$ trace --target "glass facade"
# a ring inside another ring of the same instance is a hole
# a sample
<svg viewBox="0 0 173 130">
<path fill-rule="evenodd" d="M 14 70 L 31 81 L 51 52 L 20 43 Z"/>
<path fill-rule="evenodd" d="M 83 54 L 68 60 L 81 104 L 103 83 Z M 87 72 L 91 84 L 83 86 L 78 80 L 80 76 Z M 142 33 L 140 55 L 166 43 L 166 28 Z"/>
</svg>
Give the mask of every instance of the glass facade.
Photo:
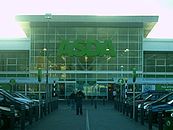
<svg viewBox="0 0 173 130">
<path fill-rule="evenodd" d="M 19 20 L 26 34 L 30 40 L 30 47 L 27 47 L 28 51 L 18 51 L 20 50 L 12 51 L 0 51 L 0 74 L 1 77 L 31 77 L 25 79 L 17 86 L 23 91 L 25 87 L 29 93 L 38 93 L 38 83 L 37 79 L 38 75 L 38 69 L 42 69 L 42 73 L 41 90 L 44 94 L 48 92 L 47 89 L 52 87 L 53 83 L 53 80 L 56 80 L 58 89 L 60 96 L 64 97 L 69 96 L 72 91 L 78 89 L 82 89 L 87 96 L 110 96 L 115 88 L 119 88 L 120 84 L 117 82 L 121 78 L 129 79 L 129 87 L 132 91 L 132 71 L 135 67 L 137 71 L 137 77 L 141 79 L 144 77 L 153 77 L 149 74 L 159 72 L 172 72 L 171 63 L 171 53 L 167 54 L 166 61 L 162 58 L 154 61 L 153 65 L 153 59 L 148 58 L 157 52 L 143 52 L 143 38 L 147 36 L 147 35 L 158 20 L 158 17 L 152 16 L 124 16 L 120 17 L 116 16 L 57 16 L 51 15 L 47 20 L 46 16 L 19 16 Z M 141 84 L 137 84 L 136 87 L 140 92 L 141 89 Z M 46 79 L 48 79 L 48 86 L 46 86 Z M 157 55 L 161 55 L 159 51 Z M 164 69 L 163 65 L 167 65 Z M 28 80 L 25 85 L 25 81 Z"/>
<path fill-rule="evenodd" d="M 50 23 L 46 23 L 48 24 L 44 26 L 31 26 L 31 51 L 30 56 L 31 60 L 30 65 L 30 71 L 39 69 L 37 68 L 42 68 L 45 78 L 47 66 L 48 63 L 49 77 L 53 77 L 65 81 L 76 81 L 76 83 L 70 84 L 66 83 L 59 85 L 65 87 L 66 91 L 67 92 L 73 89 L 70 88 L 75 88 L 81 86 L 87 86 L 86 93 L 91 93 L 89 92 L 93 89 L 87 87 L 92 87 L 94 85 L 99 81 L 113 81 L 113 78 L 132 78 L 131 70 L 135 67 L 137 71 L 142 72 L 143 70 L 143 53 L 142 49 L 143 35 L 143 27 L 127 27 L 121 28 L 95 27 L 57 27 Z M 74 56 L 60 55 L 60 47 L 63 40 L 68 40 L 69 46 L 74 46 L 75 41 L 79 41 L 80 40 L 84 42 L 88 40 L 93 41 L 99 41 L 100 47 L 102 43 L 105 44 L 104 41 L 109 40 L 111 41 L 115 56 L 106 55 L 102 56 Z M 31 73 L 31 76 L 35 76 L 37 73 Z M 142 78 L 142 74 L 137 76 Z M 43 49 L 46 48 L 46 51 Z"/>
<path fill-rule="evenodd" d="M 9 50 L 9 51 L 6 50 L 2 51 L 1 49 L 0 54 L 0 71 L 5 73 L 1 73 L 0 76 L 1 77 L 28 77 L 29 75 L 29 51 L 22 51 L 24 50 L 20 51 L 19 50 L 13 51 Z"/>
<path fill-rule="evenodd" d="M 173 52 L 169 51 L 166 52 L 162 51 L 163 52 L 156 51 L 158 52 L 154 51 L 146 51 L 148 52 L 144 52 L 144 73 L 146 72 L 150 74 L 144 74 L 144 77 L 162 78 L 172 78 L 173 76 L 171 72 L 173 72 Z"/>
</svg>

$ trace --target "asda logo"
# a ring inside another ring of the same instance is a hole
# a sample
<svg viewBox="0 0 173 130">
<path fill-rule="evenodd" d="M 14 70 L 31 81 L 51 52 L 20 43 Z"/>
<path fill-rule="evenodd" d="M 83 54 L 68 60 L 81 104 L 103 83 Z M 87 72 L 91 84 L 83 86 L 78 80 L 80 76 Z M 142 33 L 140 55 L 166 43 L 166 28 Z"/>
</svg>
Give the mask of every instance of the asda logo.
<svg viewBox="0 0 173 130">
<path fill-rule="evenodd" d="M 96 40 L 78 40 L 74 41 L 64 40 L 60 42 L 60 45 L 58 49 L 58 53 L 61 57 L 62 55 L 65 56 L 107 56 L 105 55 L 113 57 L 115 56 L 115 50 L 114 48 L 111 40 L 100 41 Z"/>
</svg>

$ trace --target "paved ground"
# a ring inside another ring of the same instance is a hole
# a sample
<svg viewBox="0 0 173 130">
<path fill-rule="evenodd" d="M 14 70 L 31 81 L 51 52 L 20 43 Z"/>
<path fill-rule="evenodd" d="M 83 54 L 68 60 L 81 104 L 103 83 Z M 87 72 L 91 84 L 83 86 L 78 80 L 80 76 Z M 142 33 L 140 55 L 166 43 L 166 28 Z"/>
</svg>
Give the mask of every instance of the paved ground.
<svg viewBox="0 0 173 130">
<path fill-rule="evenodd" d="M 104 107 L 102 104 L 98 105 L 97 109 L 96 109 L 90 104 L 84 105 L 84 113 L 81 117 L 81 115 L 75 115 L 75 110 L 73 110 L 68 106 L 65 104 L 63 105 L 59 105 L 59 109 L 51 113 L 37 122 L 34 122 L 32 126 L 28 126 L 27 130 L 145 130 L 149 129 L 145 126 L 143 126 L 139 123 L 137 123 L 133 120 L 128 117 L 127 117 L 113 109 L 113 105 L 107 103 Z"/>
</svg>

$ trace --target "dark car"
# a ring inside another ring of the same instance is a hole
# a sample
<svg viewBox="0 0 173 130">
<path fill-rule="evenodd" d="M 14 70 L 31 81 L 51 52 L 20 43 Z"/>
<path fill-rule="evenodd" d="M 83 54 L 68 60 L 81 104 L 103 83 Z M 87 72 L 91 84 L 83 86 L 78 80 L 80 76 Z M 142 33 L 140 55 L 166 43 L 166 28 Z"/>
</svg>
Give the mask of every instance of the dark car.
<svg viewBox="0 0 173 130">
<path fill-rule="evenodd" d="M 173 118 L 173 98 L 172 100 L 165 103 L 166 104 L 156 105 L 151 108 L 153 119 L 153 120 L 157 122 L 158 118 L 158 113 L 161 112 L 162 112 L 162 116 L 166 119 L 167 118 Z"/>
<path fill-rule="evenodd" d="M 12 94 L 16 99 L 21 101 L 24 102 L 29 105 L 30 103 L 32 106 L 32 107 L 40 105 L 39 104 L 39 100 L 31 99 L 28 97 L 16 91 L 17 92 L 12 93 Z"/>
<path fill-rule="evenodd" d="M 151 103 L 159 99 L 160 98 L 161 98 L 169 93 L 168 91 L 156 91 L 148 95 L 148 97 L 147 97 L 143 100 L 136 101 L 138 106 L 138 110 L 140 110 L 142 106 L 142 102 L 144 106 L 145 105 L 146 105 Z"/>
<path fill-rule="evenodd" d="M 142 103 L 147 102 L 154 101 L 161 97 L 161 96 L 170 93 L 167 91 L 160 91 L 150 90 L 148 91 L 147 91 L 137 95 L 136 97 L 135 95 L 135 104 L 137 105 Z M 130 105 L 134 104 L 133 103 L 133 98 L 131 98 L 127 100 L 126 103 L 128 103 Z M 139 105 L 138 108 L 140 109 L 141 106 Z"/>
<path fill-rule="evenodd" d="M 26 110 L 30 109 L 29 108 L 28 104 L 25 102 L 17 99 L 8 92 L 2 89 L 0 89 L 0 106 L 6 107 L 10 107 L 12 105 L 16 106 L 14 107 L 16 108 L 14 109 L 21 110 L 21 106 L 24 104 Z"/>
<path fill-rule="evenodd" d="M 163 111 L 165 108 L 165 111 L 170 109 L 171 108 L 173 104 L 172 105 L 173 96 L 173 92 L 170 92 L 170 93 L 155 101 L 145 105 L 144 107 L 145 111 L 145 116 L 148 117 L 149 111 L 149 110 L 153 111 L 153 121 L 157 121 L 157 115 L 159 111 Z"/>
<path fill-rule="evenodd" d="M 166 95 L 161 98 L 159 98 L 159 99 L 155 101 L 145 105 L 144 108 L 144 109 L 149 110 L 151 107 L 151 109 L 156 106 L 159 105 L 163 105 L 171 101 L 172 99 L 173 101 L 173 92 L 170 92 L 170 93 Z"/>
<path fill-rule="evenodd" d="M 11 109 L 8 107 L 6 107 L 0 106 L 1 115 L 0 122 L 0 129 L 4 130 L 2 129 L 8 129 L 10 125 L 11 113 Z M 18 110 L 14 110 L 15 121 L 16 120 L 20 117 L 20 114 Z"/>
</svg>

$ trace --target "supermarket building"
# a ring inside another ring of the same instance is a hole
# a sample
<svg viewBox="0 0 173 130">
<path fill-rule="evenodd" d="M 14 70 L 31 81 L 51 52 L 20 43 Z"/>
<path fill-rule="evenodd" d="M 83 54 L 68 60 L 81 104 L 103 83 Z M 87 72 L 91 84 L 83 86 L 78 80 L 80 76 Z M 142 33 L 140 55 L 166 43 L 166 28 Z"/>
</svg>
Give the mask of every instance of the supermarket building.
<svg viewBox="0 0 173 130">
<path fill-rule="evenodd" d="M 120 86 L 119 79 L 127 80 L 130 92 L 133 81 L 132 80 L 132 71 L 134 67 L 137 73 L 136 86 L 136 91 L 142 91 L 148 89 L 171 89 L 173 82 L 173 39 L 150 39 L 146 37 L 158 21 L 158 16 L 91 16 L 65 15 L 21 15 L 16 17 L 27 36 L 27 38 L 19 39 L 0 39 L 0 83 L 2 87 L 8 87 L 12 80 L 15 80 L 15 85 L 19 91 L 24 91 L 29 93 L 38 91 L 38 84 L 40 83 L 43 94 L 47 85 L 51 87 L 56 84 L 61 96 L 64 97 L 69 96 L 72 91 L 78 89 L 82 89 L 86 95 L 91 96 L 95 94 L 108 97 L 114 89 Z M 42 75 L 41 82 L 38 82 L 38 69 L 42 69 Z"/>
</svg>

